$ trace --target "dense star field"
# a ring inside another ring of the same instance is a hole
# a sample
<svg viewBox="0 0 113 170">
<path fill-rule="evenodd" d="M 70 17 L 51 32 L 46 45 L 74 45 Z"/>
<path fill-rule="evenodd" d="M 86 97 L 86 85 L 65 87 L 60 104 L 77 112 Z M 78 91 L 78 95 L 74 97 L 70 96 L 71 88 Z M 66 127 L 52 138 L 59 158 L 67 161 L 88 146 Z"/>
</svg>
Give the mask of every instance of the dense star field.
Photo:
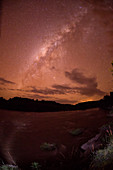
<svg viewBox="0 0 113 170">
<path fill-rule="evenodd" d="M 113 58 L 113 0 L 46 0 L 21 0 L 17 1 L 13 0 L 3 0 L 0 4 L 0 29 L 1 33 L 0 42 L 0 96 L 7 99 L 15 96 L 24 97 L 42 100 L 53 100 L 57 102 L 74 104 L 79 102 L 86 101 L 97 100 L 101 98 L 112 90 L 113 81 L 111 72 L 110 71 Z"/>
</svg>

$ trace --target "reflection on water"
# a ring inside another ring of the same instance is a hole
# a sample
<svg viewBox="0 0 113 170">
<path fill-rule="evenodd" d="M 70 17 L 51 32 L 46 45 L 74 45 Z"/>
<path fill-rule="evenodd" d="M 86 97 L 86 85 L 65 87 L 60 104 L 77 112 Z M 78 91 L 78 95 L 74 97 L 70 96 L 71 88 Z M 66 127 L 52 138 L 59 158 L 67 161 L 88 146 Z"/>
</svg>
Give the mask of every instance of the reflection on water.
<svg viewBox="0 0 113 170">
<path fill-rule="evenodd" d="M 0 149 L 1 153 L 6 160 L 9 164 L 16 164 L 13 154 L 13 151 L 12 151 L 15 138 L 17 133 L 21 133 L 19 132 L 24 131 L 29 124 L 29 121 L 22 119 L 17 119 L 15 116 L 13 119 L 12 115 L 8 115 L 11 113 L 7 114 L 6 115 L 5 120 L 1 120 L 0 123 Z M 5 111 L 1 111 L 5 114 L 7 112 Z M 15 114 L 14 111 L 13 114 Z M 4 114 L 3 118 L 5 116 Z M 6 111 L 9 112 L 11 111 Z"/>
</svg>

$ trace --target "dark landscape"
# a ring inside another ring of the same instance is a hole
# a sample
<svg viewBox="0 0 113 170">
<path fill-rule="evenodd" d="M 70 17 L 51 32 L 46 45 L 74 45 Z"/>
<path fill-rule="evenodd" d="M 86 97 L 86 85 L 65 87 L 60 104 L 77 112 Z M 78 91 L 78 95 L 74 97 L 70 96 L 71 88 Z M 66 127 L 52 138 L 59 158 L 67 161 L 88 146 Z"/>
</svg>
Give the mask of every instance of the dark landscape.
<svg viewBox="0 0 113 170">
<path fill-rule="evenodd" d="M 7 100 L 2 97 L 0 99 L 0 108 L 3 109 L 13 110 L 22 111 L 39 112 L 48 112 L 65 111 L 78 110 L 94 108 L 100 108 L 107 109 L 113 105 L 113 92 L 110 92 L 110 95 L 105 95 L 103 99 L 96 101 L 91 101 L 75 104 L 77 105 L 63 104 L 57 103 L 54 101 L 43 101 L 45 100 L 40 101 L 32 99 L 17 97 L 11 98 L 8 100 Z"/>
</svg>

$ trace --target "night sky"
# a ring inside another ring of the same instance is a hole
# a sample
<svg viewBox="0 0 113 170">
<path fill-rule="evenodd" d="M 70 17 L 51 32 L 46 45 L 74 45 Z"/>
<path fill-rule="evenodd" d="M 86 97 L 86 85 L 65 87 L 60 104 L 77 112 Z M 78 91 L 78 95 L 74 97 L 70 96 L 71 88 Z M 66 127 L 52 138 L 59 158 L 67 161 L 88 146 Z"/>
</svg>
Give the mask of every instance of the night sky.
<svg viewBox="0 0 113 170">
<path fill-rule="evenodd" d="M 16 96 L 44 100 L 53 100 L 57 102 L 75 104 L 79 102 L 102 99 L 104 95 L 109 94 L 109 92 L 113 90 L 113 78 L 110 71 L 113 58 L 113 0 L 3 0 L 1 6 L 0 20 L 1 24 L 0 47 L 0 96 L 8 99 Z"/>
</svg>

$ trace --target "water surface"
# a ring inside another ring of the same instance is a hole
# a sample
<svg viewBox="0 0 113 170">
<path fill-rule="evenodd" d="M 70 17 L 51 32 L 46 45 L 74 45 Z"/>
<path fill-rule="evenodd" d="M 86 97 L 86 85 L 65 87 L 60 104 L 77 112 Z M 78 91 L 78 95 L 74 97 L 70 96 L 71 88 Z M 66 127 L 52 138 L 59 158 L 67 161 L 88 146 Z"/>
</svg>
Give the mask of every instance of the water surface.
<svg viewBox="0 0 113 170">
<path fill-rule="evenodd" d="M 5 110 L 0 110 L 0 152 L 2 157 L 9 163 L 13 163 L 28 162 L 32 162 L 41 159 L 45 159 L 49 157 L 53 157 L 57 155 L 58 153 L 57 151 L 49 152 L 41 151 L 40 146 L 43 142 L 56 143 L 58 147 L 58 150 L 62 149 L 62 146 L 65 146 L 65 151 L 69 151 L 74 146 L 78 147 L 79 146 L 98 133 L 98 128 L 100 127 L 108 121 L 106 115 L 106 111 L 101 110 L 98 108 L 96 109 L 91 109 L 83 111 L 76 111 L 48 112 L 44 113 L 30 112 L 11 111 Z M 82 135 L 75 137 L 71 136 L 69 132 L 71 130 L 76 128 L 84 128 L 84 131 Z"/>
</svg>

